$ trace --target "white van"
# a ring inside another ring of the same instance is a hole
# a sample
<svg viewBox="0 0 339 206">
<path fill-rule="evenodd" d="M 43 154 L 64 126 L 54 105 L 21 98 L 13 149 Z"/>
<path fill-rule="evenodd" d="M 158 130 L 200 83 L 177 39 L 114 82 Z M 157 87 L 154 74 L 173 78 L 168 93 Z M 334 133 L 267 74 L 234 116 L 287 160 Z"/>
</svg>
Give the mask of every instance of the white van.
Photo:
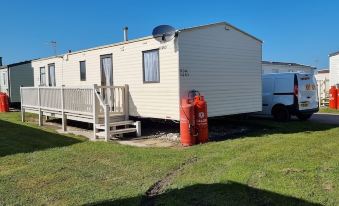
<svg viewBox="0 0 339 206">
<path fill-rule="evenodd" d="M 277 74 L 264 74 L 262 78 L 263 84 L 263 107 L 262 112 L 258 113 L 261 115 L 272 116 L 278 121 L 288 121 L 291 117 L 291 115 L 295 115 L 301 120 L 306 120 L 310 118 L 313 113 L 319 112 L 319 108 L 316 79 L 313 74 L 297 73 L 279 73 Z"/>
</svg>

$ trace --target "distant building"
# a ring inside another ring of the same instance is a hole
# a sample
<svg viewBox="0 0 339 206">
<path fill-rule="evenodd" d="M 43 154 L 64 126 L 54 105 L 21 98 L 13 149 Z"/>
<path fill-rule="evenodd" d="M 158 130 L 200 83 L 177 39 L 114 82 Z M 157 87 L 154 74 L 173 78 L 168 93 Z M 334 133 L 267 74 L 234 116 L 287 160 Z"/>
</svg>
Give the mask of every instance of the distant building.
<svg viewBox="0 0 339 206">
<path fill-rule="evenodd" d="M 25 61 L 21 62 L 15 63 L 7 65 L 1 66 L 0 67 L 0 92 L 6 93 L 9 97 L 9 98 L 11 105 L 19 104 L 21 102 L 20 99 L 20 86 L 34 86 L 33 75 L 33 69 L 31 63 L 31 61 Z M 1 64 L 2 65 L 2 61 Z"/>
<path fill-rule="evenodd" d="M 284 73 L 293 72 L 312 73 L 312 74 L 314 73 L 316 68 L 311 66 L 294 63 L 281 62 L 277 62 L 263 61 L 262 64 L 262 68 L 263 74 L 274 73 Z"/>
<path fill-rule="evenodd" d="M 329 74 L 330 83 L 331 87 L 333 85 L 339 84 L 339 51 L 334 53 L 333 53 L 329 55 L 330 67 L 330 76 Z"/>
<path fill-rule="evenodd" d="M 317 80 L 329 80 L 330 76 L 330 70 L 328 69 L 320 69 L 315 72 L 315 76 Z"/>
<path fill-rule="evenodd" d="M 330 70 L 328 69 L 320 69 L 322 70 L 317 70 L 315 73 L 315 77 L 317 81 L 318 91 L 320 103 L 321 106 L 327 105 L 328 99 L 328 95 L 330 87 Z"/>
</svg>

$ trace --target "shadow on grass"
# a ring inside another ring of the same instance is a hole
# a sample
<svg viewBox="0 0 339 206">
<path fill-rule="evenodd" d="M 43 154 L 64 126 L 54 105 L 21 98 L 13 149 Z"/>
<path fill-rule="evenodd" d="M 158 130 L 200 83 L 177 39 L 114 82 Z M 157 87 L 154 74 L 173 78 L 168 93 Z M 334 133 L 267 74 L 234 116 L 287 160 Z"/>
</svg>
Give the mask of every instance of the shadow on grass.
<svg viewBox="0 0 339 206">
<path fill-rule="evenodd" d="M 30 127 L 5 121 L 0 120 L 0 157 L 20 153 L 24 153 L 37 151 L 46 149 L 51 148 L 67 146 L 81 142 L 81 140 L 61 135 Z"/>
<path fill-rule="evenodd" d="M 182 206 L 185 205 L 212 205 L 253 206 L 272 206 L 270 205 L 285 206 L 287 205 L 292 206 L 318 206 L 319 204 L 308 202 L 308 201 L 280 194 L 264 190 L 253 188 L 246 185 L 235 182 L 228 182 L 224 184 L 219 183 L 217 184 L 199 184 L 179 189 L 171 190 L 152 198 L 147 198 L 143 196 L 114 200 L 110 200 L 88 204 L 89 205 L 139 205 L 143 206 L 158 205 L 171 205 L 169 206 L 178 205 Z"/>
</svg>

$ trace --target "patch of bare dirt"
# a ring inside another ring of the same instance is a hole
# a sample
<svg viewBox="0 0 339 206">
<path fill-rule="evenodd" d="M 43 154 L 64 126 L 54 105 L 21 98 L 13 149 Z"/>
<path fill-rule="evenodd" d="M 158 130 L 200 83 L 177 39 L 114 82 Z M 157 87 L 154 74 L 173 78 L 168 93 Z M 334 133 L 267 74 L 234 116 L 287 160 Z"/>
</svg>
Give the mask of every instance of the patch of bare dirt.
<svg viewBox="0 0 339 206">
<path fill-rule="evenodd" d="M 170 120 L 141 119 L 134 119 L 142 121 L 142 137 L 137 137 L 132 133 L 124 135 L 114 140 L 121 144 L 142 147 L 180 147 L 180 123 Z M 221 141 L 231 139 L 240 138 L 245 135 L 262 129 L 242 122 L 235 118 L 222 118 L 218 119 L 213 119 L 209 120 L 209 141 Z M 70 133 L 87 137 L 87 138 L 91 139 L 93 135 L 92 128 L 92 124 L 69 120 L 67 122 L 68 126 L 68 130 L 66 133 Z M 61 129 L 61 120 L 59 119 L 50 118 L 50 119 L 44 122 L 44 125 L 53 129 L 60 133 L 65 133 Z M 37 123 L 37 118 L 27 117 L 28 121 Z"/>
<path fill-rule="evenodd" d="M 252 186 L 250 187 L 256 188 L 260 180 L 266 176 L 266 173 L 263 171 L 257 171 L 255 172 L 251 175 L 247 181 L 247 185 Z"/>
<path fill-rule="evenodd" d="M 170 185 L 175 176 L 179 174 L 184 168 L 196 162 L 197 161 L 197 157 L 193 157 L 188 159 L 182 163 L 176 168 L 170 172 L 162 179 L 153 184 L 146 192 L 144 197 L 142 198 L 141 203 L 142 206 L 151 206 L 155 205 L 155 201 L 157 196 L 163 193 L 169 184 Z"/>
<path fill-rule="evenodd" d="M 307 170 L 296 168 L 285 168 L 281 171 L 286 175 L 296 173 L 302 173 L 306 171 Z"/>
<path fill-rule="evenodd" d="M 332 182 L 331 181 L 327 181 L 323 183 L 322 186 L 325 191 L 330 192 L 334 190 L 334 186 Z"/>
</svg>

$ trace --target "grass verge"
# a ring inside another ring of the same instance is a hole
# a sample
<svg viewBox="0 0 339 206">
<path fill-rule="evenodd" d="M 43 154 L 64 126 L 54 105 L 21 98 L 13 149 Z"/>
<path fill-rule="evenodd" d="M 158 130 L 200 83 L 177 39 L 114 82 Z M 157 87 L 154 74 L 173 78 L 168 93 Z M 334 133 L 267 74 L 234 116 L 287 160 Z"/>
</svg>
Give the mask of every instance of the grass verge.
<svg viewBox="0 0 339 206">
<path fill-rule="evenodd" d="M 18 113 L 0 114 L 0 205 L 137 205 L 141 204 L 168 205 L 250 205 L 339 205 L 339 128 L 333 126 L 307 122 L 276 123 L 268 120 L 248 120 L 244 123 L 264 128 L 235 139 L 209 143 L 188 148 L 139 148 L 104 142 L 91 142 L 73 135 L 60 135 L 49 129 L 41 129 L 30 123 L 20 123 Z M 147 191 L 164 178 L 168 179 L 150 201 L 144 202 Z M 184 162 L 193 158 L 197 160 L 177 169 Z"/>
<path fill-rule="evenodd" d="M 319 111 L 319 112 L 324 113 L 326 113 L 339 114 L 339 110 L 333 109 L 331 109 L 327 107 L 321 107 Z"/>
</svg>

